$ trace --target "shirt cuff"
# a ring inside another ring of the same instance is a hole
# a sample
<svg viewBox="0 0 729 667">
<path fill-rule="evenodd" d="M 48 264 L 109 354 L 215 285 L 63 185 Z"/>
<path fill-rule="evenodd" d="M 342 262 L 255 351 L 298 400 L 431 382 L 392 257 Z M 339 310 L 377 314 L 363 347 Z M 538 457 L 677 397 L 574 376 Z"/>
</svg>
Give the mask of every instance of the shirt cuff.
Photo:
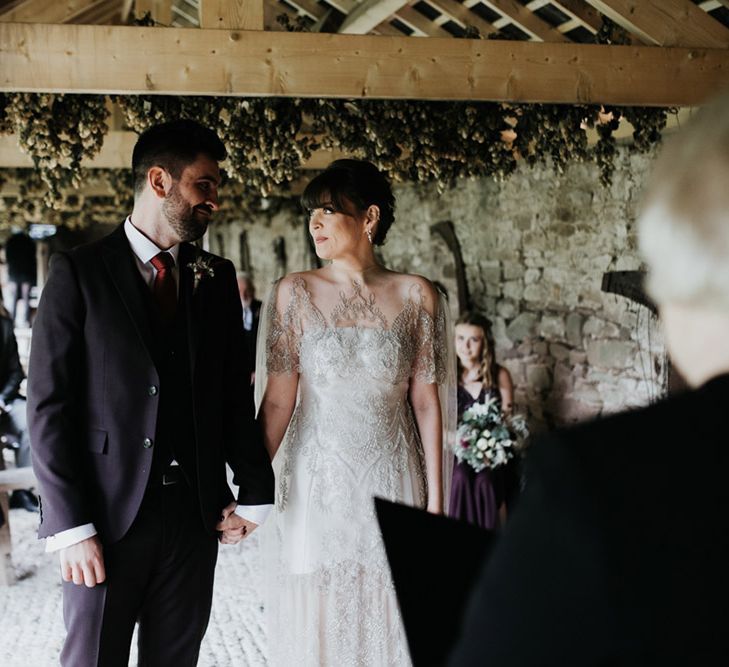
<svg viewBox="0 0 729 667">
<path fill-rule="evenodd" d="M 235 514 L 247 521 L 260 525 L 265 521 L 273 507 L 272 503 L 264 505 L 238 505 L 235 510 Z"/>
<path fill-rule="evenodd" d="M 62 531 L 52 536 L 46 537 L 45 552 L 54 552 L 78 543 L 97 534 L 97 531 L 92 523 L 88 523 L 83 525 Z"/>
</svg>

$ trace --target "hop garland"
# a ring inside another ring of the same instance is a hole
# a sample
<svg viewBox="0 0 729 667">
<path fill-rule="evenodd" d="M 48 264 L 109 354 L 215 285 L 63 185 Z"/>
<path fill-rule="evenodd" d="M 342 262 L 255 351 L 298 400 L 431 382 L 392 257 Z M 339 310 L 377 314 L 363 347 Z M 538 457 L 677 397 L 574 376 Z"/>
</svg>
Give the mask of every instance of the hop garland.
<svg viewBox="0 0 729 667">
<path fill-rule="evenodd" d="M 560 173 L 570 162 L 596 161 L 603 185 L 610 184 L 616 151 L 614 132 L 622 116 L 634 126 L 634 150 L 645 152 L 659 142 L 670 109 L 632 107 L 607 109 L 585 105 L 509 104 L 482 102 L 454 102 L 263 98 L 146 96 L 119 96 L 111 99 L 119 105 L 126 125 L 139 134 L 153 124 L 183 117 L 193 118 L 216 131 L 228 148 L 226 196 L 239 210 L 259 210 L 262 196 L 289 206 L 291 182 L 299 178 L 301 166 L 320 146 L 372 161 L 395 181 L 432 182 L 441 192 L 461 178 L 480 177 L 508 178 L 522 158 L 531 165 L 547 161 Z M 32 94 L 0 94 L 0 132 L 16 132 L 22 148 L 34 159 L 46 205 L 62 210 L 69 206 L 68 193 L 78 189 L 84 176 L 80 162 L 97 154 L 107 130 L 108 106 L 104 96 Z M 117 206 L 130 203 L 131 188 L 121 186 L 123 169 L 118 175 L 105 174 L 102 178 L 113 181 Z M 585 127 L 596 127 L 599 137 L 597 144 L 589 148 Z M 612 120 L 599 122 L 598 113 L 612 110 Z"/>
<path fill-rule="evenodd" d="M 64 187 L 78 188 L 82 181 L 81 159 L 92 158 L 99 152 L 108 128 L 106 121 L 109 115 L 105 96 L 85 95 L 67 95 L 19 93 L 6 96 L 2 128 L 11 128 L 18 135 L 20 146 L 32 159 L 48 189 L 44 199 L 46 205 L 52 208 L 59 206 L 63 198 L 61 192 Z"/>
</svg>

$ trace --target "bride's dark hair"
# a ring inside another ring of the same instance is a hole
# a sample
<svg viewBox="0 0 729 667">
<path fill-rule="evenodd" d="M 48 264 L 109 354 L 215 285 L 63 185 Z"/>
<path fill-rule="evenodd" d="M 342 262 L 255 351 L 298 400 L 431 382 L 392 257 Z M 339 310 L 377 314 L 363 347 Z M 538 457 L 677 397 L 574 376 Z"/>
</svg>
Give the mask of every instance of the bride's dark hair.
<svg viewBox="0 0 729 667">
<path fill-rule="evenodd" d="M 373 244 L 382 246 L 388 231 L 394 220 L 395 199 L 389 183 L 384 174 L 368 161 L 351 159 L 340 159 L 331 163 L 325 170 L 310 181 L 302 194 L 301 201 L 304 208 L 308 210 L 330 206 L 339 212 L 351 212 L 350 202 L 361 214 L 371 205 L 379 206 L 380 216 L 373 239 Z"/>
</svg>

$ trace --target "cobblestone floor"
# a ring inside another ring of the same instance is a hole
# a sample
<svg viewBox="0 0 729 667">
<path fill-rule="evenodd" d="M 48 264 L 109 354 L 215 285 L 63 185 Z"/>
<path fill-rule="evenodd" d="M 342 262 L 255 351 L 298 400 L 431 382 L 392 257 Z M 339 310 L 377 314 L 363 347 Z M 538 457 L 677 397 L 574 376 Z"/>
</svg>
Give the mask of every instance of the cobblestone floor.
<svg viewBox="0 0 729 667">
<path fill-rule="evenodd" d="M 19 581 L 13 586 L 0 589 L 0 664 L 4 667 L 51 667 L 58 664 L 58 657 L 65 633 L 62 620 L 61 587 L 56 557 L 43 553 L 44 544 L 35 537 L 38 516 L 22 510 L 10 510 L 13 544 L 13 562 Z M 256 534 L 236 547 L 220 547 L 212 614 L 207 634 L 203 642 L 199 663 L 200 667 L 257 667 L 266 665 L 266 646 L 260 597 L 260 569 L 258 560 Z M 134 650 L 129 664 L 136 665 Z"/>
</svg>

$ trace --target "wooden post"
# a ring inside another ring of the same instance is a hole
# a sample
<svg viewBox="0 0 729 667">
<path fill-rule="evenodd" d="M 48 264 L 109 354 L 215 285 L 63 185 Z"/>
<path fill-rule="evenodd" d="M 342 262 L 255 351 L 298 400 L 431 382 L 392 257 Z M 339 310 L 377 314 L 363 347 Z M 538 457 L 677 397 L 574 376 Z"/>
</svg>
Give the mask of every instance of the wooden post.
<svg viewBox="0 0 729 667">
<path fill-rule="evenodd" d="M 199 0 L 199 22 L 201 28 L 236 30 L 263 30 L 264 24 L 263 0 Z"/>
</svg>

